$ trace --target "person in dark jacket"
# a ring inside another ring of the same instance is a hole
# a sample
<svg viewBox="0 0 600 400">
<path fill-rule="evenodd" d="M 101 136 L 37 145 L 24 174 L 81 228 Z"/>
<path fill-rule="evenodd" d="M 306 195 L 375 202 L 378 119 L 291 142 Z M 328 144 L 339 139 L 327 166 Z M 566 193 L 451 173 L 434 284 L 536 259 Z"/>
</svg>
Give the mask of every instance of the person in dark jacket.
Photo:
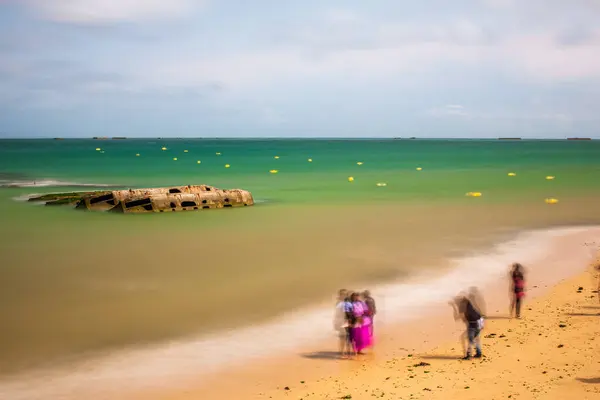
<svg viewBox="0 0 600 400">
<path fill-rule="evenodd" d="M 466 360 L 470 359 L 472 348 L 475 347 L 476 353 L 474 358 L 482 358 L 482 353 L 480 335 L 481 331 L 483 328 L 483 320 L 481 312 L 477 308 L 466 296 L 460 296 L 450 303 L 453 307 L 455 320 L 463 320 L 468 328 L 466 332 L 468 339 L 468 343 L 466 347 L 466 354 L 464 358 Z"/>
</svg>

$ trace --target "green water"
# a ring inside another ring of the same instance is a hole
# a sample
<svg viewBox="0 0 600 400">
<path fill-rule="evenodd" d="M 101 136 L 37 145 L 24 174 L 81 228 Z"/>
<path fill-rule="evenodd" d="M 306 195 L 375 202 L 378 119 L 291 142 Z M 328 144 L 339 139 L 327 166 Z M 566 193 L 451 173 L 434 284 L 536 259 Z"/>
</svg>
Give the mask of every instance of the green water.
<svg viewBox="0 0 600 400">
<path fill-rule="evenodd" d="M 361 287 L 407 276 L 423 268 L 443 268 L 445 259 L 487 246 L 520 229 L 600 223 L 600 141 L 268 140 L 8 140 L 0 141 L 0 185 L 28 185 L 35 181 L 36 187 L 0 187 L 0 315 L 5 325 L 0 334 L 0 375 L 80 355 L 253 324 L 303 306 L 328 300 L 339 287 Z M 74 184 L 107 184 L 122 187 L 144 187 L 185 184 L 208 184 L 223 188 L 249 189 L 258 203 L 254 207 L 181 213 L 130 215 L 79 212 L 63 207 L 45 207 L 13 200 L 25 194 L 87 189 Z M 465 197 L 465 192 L 482 192 L 482 198 Z M 543 200 L 551 196 L 560 203 L 548 206 Z M 56 180 L 56 187 L 38 186 Z"/>
<path fill-rule="evenodd" d="M 251 190 L 257 199 L 288 203 L 309 203 L 413 199 L 420 200 L 463 198 L 465 192 L 474 191 L 482 192 L 486 198 L 504 199 L 528 194 L 556 196 L 575 191 L 587 191 L 597 187 L 600 175 L 600 141 L 505 141 L 333 140 L 138 140 L 76 140 L 56 141 L 52 140 L 0 141 L 0 179 L 21 181 L 49 179 L 68 182 L 99 183 L 131 187 L 205 183 L 224 188 L 238 187 Z M 557 179 L 551 182 L 544 180 L 546 175 L 556 175 Z M 517 173 L 517 177 L 507 178 L 508 171 Z M 355 177 L 353 184 L 346 181 L 349 176 Z M 379 182 L 387 183 L 386 187 L 376 187 Z M 272 169 L 278 170 L 278 174 L 269 174 Z M 104 152 L 96 151 L 99 146 Z"/>
</svg>

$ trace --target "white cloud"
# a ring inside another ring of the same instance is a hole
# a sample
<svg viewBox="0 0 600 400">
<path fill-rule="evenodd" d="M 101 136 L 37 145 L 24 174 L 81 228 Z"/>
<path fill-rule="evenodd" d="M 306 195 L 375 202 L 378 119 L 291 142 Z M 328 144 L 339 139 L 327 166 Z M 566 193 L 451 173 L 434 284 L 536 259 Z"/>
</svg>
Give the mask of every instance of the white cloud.
<svg viewBox="0 0 600 400">
<path fill-rule="evenodd" d="M 265 85 L 278 85 L 282 83 L 294 83 L 315 79 L 329 78 L 341 80 L 371 82 L 393 79 L 401 83 L 408 72 L 425 73 L 436 70 L 440 66 L 470 69 L 474 68 L 491 69 L 524 80 L 544 81 L 559 80 L 576 80 L 600 77 L 600 47 L 589 44 L 563 46 L 555 40 L 555 34 L 550 34 L 515 36 L 489 44 L 474 44 L 475 39 L 465 44 L 452 38 L 438 38 L 427 42 L 396 40 L 391 35 L 379 38 L 375 45 L 362 48 L 332 47 L 324 52 L 313 53 L 310 48 L 291 46 L 259 52 L 240 53 L 206 59 L 192 55 L 144 66 L 140 73 L 145 74 L 148 81 L 167 82 L 175 85 L 204 84 L 211 82 L 221 82 L 232 89 Z"/>
<path fill-rule="evenodd" d="M 209 82 L 221 82 L 231 89 L 302 82 L 307 80 L 322 79 L 374 82 L 392 79 L 400 83 L 407 72 L 426 73 L 436 70 L 441 66 L 455 68 L 492 70 L 524 80 L 586 79 L 600 77 L 600 48 L 588 40 L 566 46 L 557 39 L 561 27 L 547 26 L 531 31 L 520 28 L 503 31 L 495 25 L 464 16 L 438 23 L 409 21 L 392 23 L 373 20 L 350 10 L 337 9 L 324 11 L 319 23 L 306 25 L 301 29 L 283 36 L 291 39 L 277 47 L 202 58 L 193 54 L 146 64 L 140 69 L 149 82 L 168 82 L 174 85 L 197 85 Z M 494 5 L 508 8 L 521 7 L 515 1 L 493 0 Z M 558 2 L 551 0 L 554 8 L 558 7 Z M 585 0 L 575 0 L 581 4 Z"/>
<path fill-rule="evenodd" d="M 425 114 L 435 117 L 468 117 L 471 115 L 467 111 L 464 106 L 456 104 L 452 104 L 450 105 L 446 105 L 442 107 L 437 107 L 430 110 Z"/>
<path fill-rule="evenodd" d="M 83 24 L 101 24 L 128 21 L 139 21 L 175 18 L 184 15 L 192 9 L 194 5 L 201 5 L 203 1 L 193 0 L 25 0 L 32 11 L 38 14 L 43 18 L 59 22 Z"/>
<path fill-rule="evenodd" d="M 250 48 L 245 52 L 227 52 L 226 46 L 219 50 L 220 55 L 207 55 L 192 51 L 172 52 L 170 57 L 166 57 L 158 50 L 144 56 L 110 62 L 115 69 L 124 70 L 131 79 L 127 84 L 106 82 L 90 83 L 88 89 L 93 92 L 112 91 L 122 87 L 158 88 L 171 87 L 176 88 L 205 87 L 216 82 L 222 83 L 233 95 L 247 94 L 258 88 L 280 87 L 287 84 L 298 85 L 306 82 L 367 83 L 414 83 L 447 69 L 471 71 L 479 69 L 505 76 L 509 74 L 521 80 L 549 82 L 557 80 L 574 80 L 600 77 L 600 48 L 588 40 L 566 46 L 556 40 L 558 30 L 552 27 L 531 33 L 518 30 L 492 36 L 490 26 L 468 15 L 437 23 L 412 21 L 391 23 L 371 20 L 355 12 L 344 10 L 329 10 L 320 14 L 322 25 L 309 25 L 289 36 L 292 40 L 271 48 L 255 49 Z M 194 0 L 78 0 L 26 0 L 53 19 L 83 23 L 139 20 L 180 15 L 201 2 Z M 450 105 L 430 111 L 432 115 L 463 117 L 472 115 L 463 106 Z M 279 120 L 268 109 L 261 111 L 258 105 L 258 112 L 266 122 Z"/>
<path fill-rule="evenodd" d="M 514 7 L 516 4 L 516 0 L 483 0 L 483 3 L 489 7 L 497 9 L 508 9 Z"/>
<path fill-rule="evenodd" d="M 433 108 L 427 111 L 424 115 L 437 118 L 459 118 L 463 120 L 485 120 L 522 122 L 531 121 L 548 122 L 566 124 L 570 123 L 575 119 L 570 114 L 559 112 L 549 112 L 521 111 L 498 111 L 476 110 L 467 110 L 463 105 L 450 105 Z"/>
<path fill-rule="evenodd" d="M 523 75 L 531 79 L 540 80 L 596 78 L 600 77 L 600 47 L 593 43 L 584 43 L 577 45 L 564 46 L 557 42 L 555 35 L 546 34 L 544 35 L 525 35 L 513 38 L 505 43 L 498 56 L 499 60 L 503 60 L 505 65 L 516 73 Z"/>
<path fill-rule="evenodd" d="M 344 9 L 333 9 L 325 12 L 325 19 L 330 22 L 344 24 L 349 23 L 353 23 L 362 21 L 362 18 L 356 13 L 350 10 Z"/>
</svg>

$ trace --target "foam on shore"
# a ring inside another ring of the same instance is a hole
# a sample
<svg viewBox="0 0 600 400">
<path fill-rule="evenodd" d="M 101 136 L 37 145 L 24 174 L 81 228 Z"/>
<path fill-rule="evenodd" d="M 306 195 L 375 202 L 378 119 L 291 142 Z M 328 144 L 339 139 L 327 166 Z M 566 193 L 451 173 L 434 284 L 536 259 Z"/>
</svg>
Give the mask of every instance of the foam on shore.
<svg viewBox="0 0 600 400">
<path fill-rule="evenodd" d="M 71 366 L 31 372 L 0 381 L 0 397 L 15 400 L 26 400 L 44 398 L 74 399 L 79 398 L 110 399 L 123 398 L 128 391 L 162 389 L 193 379 L 197 380 L 202 373 L 208 374 L 236 364 L 246 364 L 252 360 L 302 350 L 308 341 L 325 340 L 332 337 L 332 307 L 324 306 L 294 311 L 259 326 L 230 331 L 193 340 L 175 340 L 157 345 L 117 352 L 100 358 L 86 360 Z M 513 240 L 498 245 L 486 252 L 452 260 L 453 268 L 441 276 L 428 272 L 405 282 L 391 283 L 371 289 L 378 298 L 380 321 L 390 323 L 422 316 L 425 307 L 445 302 L 460 291 L 472 286 L 483 286 L 506 276 L 508 265 L 517 260 L 526 265 L 535 264 L 559 251 L 555 246 L 556 240 L 583 233 L 589 241 L 597 238 L 597 228 L 582 227 L 523 232 Z M 582 270 L 594 252 L 582 245 L 573 257 L 581 262 Z M 577 274 L 578 270 L 561 271 L 565 275 Z"/>
<path fill-rule="evenodd" d="M 69 181 L 65 181 L 49 179 L 42 179 L 40 180 L 0 180 L 0 188 L 25 188 L 48 187 L 58 187 L 71 188 L 86 187 L 84 188 L 93 187 L 110 187 L 114 185 L 91 183 L 84 183 Z"/>
</svg>

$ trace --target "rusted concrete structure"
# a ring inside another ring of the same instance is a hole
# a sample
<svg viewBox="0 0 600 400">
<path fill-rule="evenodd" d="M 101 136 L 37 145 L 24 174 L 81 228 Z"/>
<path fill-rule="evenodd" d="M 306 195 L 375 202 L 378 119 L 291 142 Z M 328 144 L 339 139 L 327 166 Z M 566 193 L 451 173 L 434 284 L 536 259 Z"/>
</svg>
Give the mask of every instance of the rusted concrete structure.
<svg viewBox="0 0 600 400">
<path fill-rule="evenodd" d="M 137 189 L 98 192 L 82 197 L 76 207 L 80 209 L 132 213 L 186 211 L 206 209 L 250 206 L 255 203 L 250 192 L 240 189 L 224 190 L 205 185 L 189 185 L 161 188 Z"/>
</svg>

